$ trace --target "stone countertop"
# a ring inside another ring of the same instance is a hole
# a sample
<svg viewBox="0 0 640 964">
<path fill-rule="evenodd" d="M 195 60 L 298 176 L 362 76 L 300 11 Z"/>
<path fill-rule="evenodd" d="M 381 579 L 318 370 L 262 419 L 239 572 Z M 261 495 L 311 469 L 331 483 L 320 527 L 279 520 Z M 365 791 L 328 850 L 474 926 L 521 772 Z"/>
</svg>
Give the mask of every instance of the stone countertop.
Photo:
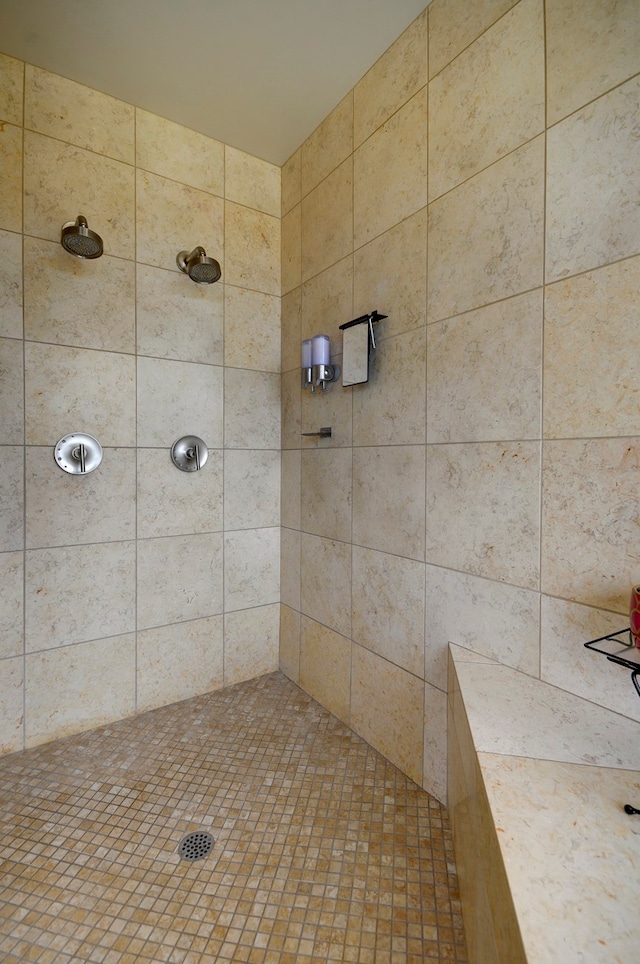
<svg viewBox="0 0 640 964">
<path fill-rule="evenodd" d="M 622 808 L 626 802 L 640 808 L 640 724 L 560 689 L 452 644 L 451 651 L 491 810 L 528 961 L 544 964 L 554 961 L 635 964 L 640 957 L 640 815 L 628 816 Z"/>
</svg>

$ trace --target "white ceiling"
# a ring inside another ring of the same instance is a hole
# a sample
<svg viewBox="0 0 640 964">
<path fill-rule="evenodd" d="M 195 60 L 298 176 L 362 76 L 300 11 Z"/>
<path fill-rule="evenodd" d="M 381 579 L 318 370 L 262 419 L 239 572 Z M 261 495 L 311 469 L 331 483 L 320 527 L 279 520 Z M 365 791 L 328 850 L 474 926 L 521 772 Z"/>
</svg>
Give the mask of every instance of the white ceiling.
<svg viewBox="0 0 640 964">
<path fill-rule="evenodd" d="M 427 4 L 425 0 L 179 0 L 0 0 L 0 51 L 102 91 L 225 142 L 280 166 Z"/>
</svg>

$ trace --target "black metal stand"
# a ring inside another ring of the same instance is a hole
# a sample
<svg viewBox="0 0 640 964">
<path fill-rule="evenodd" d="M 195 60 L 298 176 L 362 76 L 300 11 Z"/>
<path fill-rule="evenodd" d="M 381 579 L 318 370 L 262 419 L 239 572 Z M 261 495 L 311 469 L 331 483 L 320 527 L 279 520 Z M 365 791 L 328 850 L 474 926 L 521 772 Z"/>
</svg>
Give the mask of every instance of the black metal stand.
<svg viewBox="0 0 640 964">
<path fill-rule="evenodd" d="M 616 663 L 632 671 L 631 675 L 632 681 L 639 696 L 640 696 L 640 651 L 635 645 L 629 629 L 625 629 L 587 642 L 583 646 L 594 651 L 605 655 L 609 661 Z"/>
</svg>

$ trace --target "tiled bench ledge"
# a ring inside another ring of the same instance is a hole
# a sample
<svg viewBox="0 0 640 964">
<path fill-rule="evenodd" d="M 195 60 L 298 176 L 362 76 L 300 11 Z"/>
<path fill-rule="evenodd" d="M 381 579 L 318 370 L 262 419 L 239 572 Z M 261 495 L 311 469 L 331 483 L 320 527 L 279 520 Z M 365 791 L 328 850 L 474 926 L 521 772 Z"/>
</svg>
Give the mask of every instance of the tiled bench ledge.
<svg viewBox="0 0 640 964">
<path fill-rule="evenodd" d="M 640 816 L 628 816 L 622 809 L 625 802 L 640 807 L 640 724 L 634 721 L 453 644 L 449 656 L 449 718 L 448 741 L 449 803 L 468 948 L 471 964 L 542 964 L 580 962 L 633 964 L 640 960 Z"/>
</svg>

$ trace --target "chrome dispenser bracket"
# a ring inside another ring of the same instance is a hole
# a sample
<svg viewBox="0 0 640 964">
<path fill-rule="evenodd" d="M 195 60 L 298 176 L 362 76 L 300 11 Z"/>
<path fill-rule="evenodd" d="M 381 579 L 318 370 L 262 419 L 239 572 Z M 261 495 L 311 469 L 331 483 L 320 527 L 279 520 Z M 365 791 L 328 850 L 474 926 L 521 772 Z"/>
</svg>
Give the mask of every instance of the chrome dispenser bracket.
<svg viewBox="0 0 640 964">
<path fill-rule="evenodd" d="M 208 448 L 202 439 L 196 436 L 185 436 L 175 441 L 171 449 L 171 457 L 175 466 L 182 471 L 187 472 L 192 472 L 200 470 L 205 464 L 208 458 Z"/>
<path fill-rule="evenodd" d="M 313 366 L 313 379 L 311 385 L 312 393 L 315 393 L 315 387 L 320 386 L 323 392 L 327 391 L 328 384 L 337 380 L 340 374 L 340 367 L 335 364 L 329 364 L 327 365 L 322 364 Z"/>
<path fill-rule="evenodd" d="M 54 451 L 54 459 L 61 469 L 70 474 L 85 475 L 95 470 L 101 463 L 103 456 L 103 451 L 99 442 L 92 436 L 79 433 L 72 433 L 61 438 L 56 445 Z"/>
</svg>

